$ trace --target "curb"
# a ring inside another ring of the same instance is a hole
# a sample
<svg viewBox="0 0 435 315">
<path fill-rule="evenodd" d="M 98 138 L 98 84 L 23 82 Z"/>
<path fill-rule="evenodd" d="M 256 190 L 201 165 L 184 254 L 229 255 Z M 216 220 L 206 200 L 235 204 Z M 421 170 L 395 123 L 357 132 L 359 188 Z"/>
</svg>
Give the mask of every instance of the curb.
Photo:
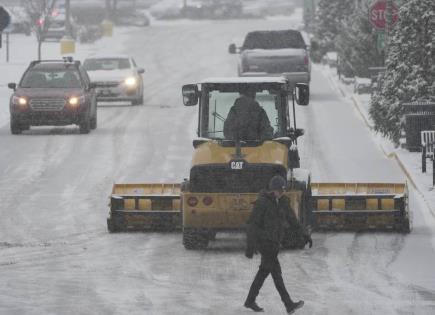
<svg viewBox="0 0 435 315">
<path fill-rule="evenodd" d="M 383 154 L 389 159 L 394 159 L 397 163 L 413 187 L 419 194 L 422 198 L 427 207 L 431 213 L 431 214 L 435 216 L 435 210 L 432 206 L 430 202 L 426 199 L 425 195 L 421 190 L 416 183 L 416 181 L 413 177 L 411 172 L 409 172 L 404 163 L 396 152 L 393 152 L 389 154 L 385 151 L 383 146 L 379 145 L 382 150 Z M 370 123 L 366 116 L 362 112 L 359 103 L 356 98 L 352 94 L 351 98 L 352 102 L 360 115 L 363 119 L 366 125 L 370 131 L 373 131 L 373 128 Z M 342 93 L 344 92 L 339 88 Z"/>
</svg>

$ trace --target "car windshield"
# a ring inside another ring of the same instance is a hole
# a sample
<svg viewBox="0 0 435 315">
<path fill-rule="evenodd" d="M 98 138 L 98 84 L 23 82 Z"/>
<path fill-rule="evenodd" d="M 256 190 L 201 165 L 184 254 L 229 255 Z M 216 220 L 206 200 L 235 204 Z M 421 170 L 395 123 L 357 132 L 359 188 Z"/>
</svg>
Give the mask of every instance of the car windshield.
<svg viewBox="0 0 435 315">
<path fill-rule="evenodd" d="M 243 45 L 243 49 L 274 49 L 297 48 L 305 48 L 305 43 L 300 33 L 296 31 L 276 31 L 274 32 L 252 32 L 247 35 Z"/>
<path fill-rule="evenodd" d="M 107 70 L 107 71 L 121 69 L 127 69 L 132 68 L 130 64 L 129 59 L 125 58 L 96 58 L 94 59 L 86 59 L 83 64 L 84 68 L 88 71 Z"/>
<path fill-rule="evenodd" d="M 81 82 L 80 77 L 78 71 L 74 70 L 62 69 L 52 69 L 48 70 L 40 69 L 35 69 L 27 72 L 24 77 L 22 81 L 20 86 L 24 88 L 81 88 Z"/>
<path fill-rule="evenodd" d="M 215 139 L 230 140 L 229 135 L 224 133 L 224 127 L 230 120 L 228 115 L 245 115 L 239 111 L 235 111 L 231 114 L 230 112 L 236 102 L 240 102 L 241 99 L 246 97 L 236 90 L 224 90 L 212 89 L 203 94 L 201 131 L 202 137 Z M 251 97 L 248 102 L 257 103 L 261 109 L 256 111 L 260 113 L 256 116 L 259 120 L 264 112 L 268 118 L 262 120 L 267 122 L 267 126 L 270 130 L 266 136 L 260 136 L 257 140 L 274 137 L 281 134 L 281 126 L 280 122 L 282 113 L 279 109 L 281 108 L 281 99 L 278 91 L 263 89 L 255 91 L 255 101 Z M 246 120 L 244 116 L 237 118 L 241 120 Z M 242 137 L 241 140 L 247 140 Z"/>
</svg>

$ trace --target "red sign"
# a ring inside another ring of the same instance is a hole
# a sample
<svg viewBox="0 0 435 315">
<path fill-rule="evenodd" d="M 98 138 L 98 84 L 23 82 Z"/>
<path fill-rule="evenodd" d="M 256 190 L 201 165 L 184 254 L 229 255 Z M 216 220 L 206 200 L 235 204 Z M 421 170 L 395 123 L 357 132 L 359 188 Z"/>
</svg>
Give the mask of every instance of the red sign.
<svg viewBox="0 0 435 315">
<path fill-rule="evenodd" d="M 386 19 L 387 13 L 387 1 L 385 0 L 379 0 L 372 4 L 369 10 L 369 20 L 370 22 L 375 28 L 380 29 L 385 29 L 386 25 L 387 17 Z M 392 2 L 392 25 L 393 25 L 397 22 L 398 18 L 398 8 L 396 4 Z"/>
</svg>

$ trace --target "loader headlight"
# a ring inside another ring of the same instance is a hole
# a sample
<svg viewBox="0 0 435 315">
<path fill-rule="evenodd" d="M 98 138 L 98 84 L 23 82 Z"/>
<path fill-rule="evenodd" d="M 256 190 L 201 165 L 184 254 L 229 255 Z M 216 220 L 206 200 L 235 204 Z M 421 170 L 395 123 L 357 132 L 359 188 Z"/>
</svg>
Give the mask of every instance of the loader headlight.
<svg viewBox="0 0 435 315">
<path fill-rule="evenodd" d="M 132 87 L 136 87 L 137 83 L 137 79 L 134 77 L 129 77 L 125 79 L 124 82 L 126 86 L 132 88 Z"/>
</svg>

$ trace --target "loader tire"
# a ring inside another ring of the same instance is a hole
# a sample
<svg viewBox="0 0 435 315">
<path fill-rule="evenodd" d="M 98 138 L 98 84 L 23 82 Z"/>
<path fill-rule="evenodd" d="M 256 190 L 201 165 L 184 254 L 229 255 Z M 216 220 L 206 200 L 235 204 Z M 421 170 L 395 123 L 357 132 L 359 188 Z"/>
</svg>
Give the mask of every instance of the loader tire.
<svg viewBox="0 0 435 315">
<path fill-rule="evenodd" d="M 405 218 L 404 220 L 402 229 L 402 233 L 407 234 L 409 234 L 411 231 L 411 224 L 409 218 Z"/>
<path fill-rule="evenodd" d="M 111 233 L 115 233 L 120 231 L 119 227 L 116 225 L 114 221 L 109 218 L 107 220 L 107 227 L 109 232 Z"/>
<path fill-rule="evenodd" d="M 201 231 L 194 230 L 190 229 L 184 229 L 183 232 L 183 244 L 186 250 L 192 250 L 205 249 L 208 245 L 209 240 L 209 236 L 208 234 Z"/>
</svg>

